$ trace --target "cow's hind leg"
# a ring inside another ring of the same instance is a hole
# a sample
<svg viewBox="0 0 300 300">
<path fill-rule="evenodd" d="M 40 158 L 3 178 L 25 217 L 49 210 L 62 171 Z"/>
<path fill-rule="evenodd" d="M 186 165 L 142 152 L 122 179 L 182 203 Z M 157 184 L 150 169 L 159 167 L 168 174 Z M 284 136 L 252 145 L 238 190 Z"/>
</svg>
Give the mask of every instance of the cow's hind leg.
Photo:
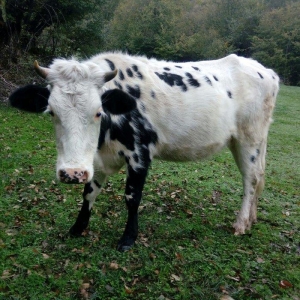
<svg viewBox="0 0 300 300">
<path fill-rule="evenodd" d="M 237 140 L 232 140 L 230 148 L 241 173 L 243 178 L 243 197 L 242 206 L 237 217 L 236 221 L 233 225 L 236 235 L 244 234 L 246 229 L 247 230 L 251 229 L 251 225 L 257 221 L 257 205 L 258 199 L 264 187 L 265 156 L 266 154 L 266 140 L 264 139 L 259 142 L 251 144 L 241 143 Z"/>
<path fill-rule="evenodd" d="M 127 251 L 133 246 L 138 235 L 138 208 L 141 200 L 143 188 L 147 174 L 148 167 L 140 168 L 135 170 L 128 164 L 127 173 L 127 177 L 125 193 L 125 199 L 128 211 L 128 216 L 126 225 L 125 230 L 121 238 L 118 243 L 117 250 L 122 251 Z"/>
<path fill-rule="evenodd" d="M 92 207 L 94 203 L 96 198 L 99 194 L 101 190 L 101 187 L 105 181 L 106 177 L 107 176 L 101 173 L 95 173 L 95 174 L 92 181 L 86 184 L 85 185 L 83 193 L 83 202 L 82 206 L 75 223 L 71 228 L 69 232 L 73 236 L 80 236 L 85 229 L 87 228 L 91 214 Z"/>
</svg>

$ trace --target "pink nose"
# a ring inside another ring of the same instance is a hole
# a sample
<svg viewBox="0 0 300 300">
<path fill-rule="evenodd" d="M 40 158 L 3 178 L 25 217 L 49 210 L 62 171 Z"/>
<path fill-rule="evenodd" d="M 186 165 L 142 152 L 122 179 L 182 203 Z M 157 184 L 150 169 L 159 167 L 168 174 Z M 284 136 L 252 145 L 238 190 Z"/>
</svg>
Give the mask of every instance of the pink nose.
<svg viewBox="0 0 300 300">
<path fill-rule="evenodd" d="M 66 183 L 86 183 L 88 179 L 88 172 L 80 169 L 65 169 L 59 171 L 59 178 L 61 182 Z"/>
</svg>

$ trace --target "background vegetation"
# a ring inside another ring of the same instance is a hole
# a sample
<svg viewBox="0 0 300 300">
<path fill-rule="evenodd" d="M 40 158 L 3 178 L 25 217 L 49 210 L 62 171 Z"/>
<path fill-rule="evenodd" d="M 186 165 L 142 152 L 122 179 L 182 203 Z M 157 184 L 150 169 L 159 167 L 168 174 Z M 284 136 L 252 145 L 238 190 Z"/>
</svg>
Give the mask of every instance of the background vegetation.
<svg viewBox="0 0 300 300">
<path fill-rule="evenodd" d="M 55 57 L 65 57 L 76 56 L 84 58 L 106 50 L 122 50 L 134 54 L 142 54 L 159 58 L 179 61 L 213 59 L 232 53 L 258 59 L 262 63 L 278 72 L 285 84 L 300 85 L 300 0 L 293 0 L 153 0 L 0 0 L 0 97 L 4 98 L 15 86 L 33 81 L 32 60 L 37 59 L 46 66 Z"/>
</svg>

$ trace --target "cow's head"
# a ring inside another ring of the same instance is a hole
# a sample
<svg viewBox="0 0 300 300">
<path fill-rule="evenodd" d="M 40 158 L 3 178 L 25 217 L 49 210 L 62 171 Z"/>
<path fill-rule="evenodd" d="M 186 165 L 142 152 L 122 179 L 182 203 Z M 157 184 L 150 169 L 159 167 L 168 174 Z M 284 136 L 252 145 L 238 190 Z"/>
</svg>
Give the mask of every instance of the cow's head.
<svg viewBox="0 0 300 300">
<path fill-rule="evenodd" d="M 42 68 L 35 61 L 35 68 L 39 75 L 46 79 L 49 85 L 45 88 L 34 85 L 26 86 L 17 90 L 11 95 L 9 99 L 12 106 L 30 112 L 48 112 L 52 117 L 55 128 L 56 136 L 56 142 L 58 155 L 57 160 L 57 176 L 62 182 L 69 183 L 85 183 L 91 180 L 94 172 L 93 167 L 93 162 L 98 143 L 100 131 L 101 119 L 105 117 L 106 113 L 117 114 L 122 114 L 127 113 L 136 108 L 136 102 L 134 98 L 120 90 L 116 89 L 104 91 L 104 84 L 116 76 L 117 70 L 110 72 L 104 72 L 96 64 L 89 62 L 85 62 L 81 63 L 75 60 L 64 60 L 58 59 L 48 68 Z"/>
</svg>

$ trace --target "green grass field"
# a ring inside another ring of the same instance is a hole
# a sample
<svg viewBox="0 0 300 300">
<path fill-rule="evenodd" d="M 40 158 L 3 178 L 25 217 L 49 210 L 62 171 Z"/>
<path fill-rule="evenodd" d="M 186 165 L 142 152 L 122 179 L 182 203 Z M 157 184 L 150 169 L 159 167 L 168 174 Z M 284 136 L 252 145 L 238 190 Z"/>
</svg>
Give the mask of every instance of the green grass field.
<svg viewBox="0 0 300 300">
<path fill-rule="evenodd" d="M 270 130 L 267 159 L 266 186 L 259 204 L 258 222 L 245 236 L 234 236 L 231 226 L 241 205 L 242 186 L 241 177 L 230 153 L 227 149 L 210 160 L 193 163 L 170 163 L 155 161 L 149 173 L 140 210 L 140 234 L 135 246 L 130 252 L 120 253 L 115 250 L 117 242 L 123 231 L 127 214 L 123 197 L 125 182 L 124 171 L 111 178 L 95 204 L 89 228 L 81 238 L 70 238 L 67 233 L 76 218 L 81 201 L 82 185 L 61 185 L 55 177 L 56 152 L 52 125 L 49 115 L 33 115 L 13 110 L 5 104 L 0 104 L 0 162 L 1 166 L 0 187 L 0 299 L 160 299 L 198 299 L 202 300 L 225 299 L 229 296 L 236 300 L 247 299 L 300 299 L 300 124 L 300 88 L 282 86 L 275 111 L 274 121 Z"/>
</svg>

